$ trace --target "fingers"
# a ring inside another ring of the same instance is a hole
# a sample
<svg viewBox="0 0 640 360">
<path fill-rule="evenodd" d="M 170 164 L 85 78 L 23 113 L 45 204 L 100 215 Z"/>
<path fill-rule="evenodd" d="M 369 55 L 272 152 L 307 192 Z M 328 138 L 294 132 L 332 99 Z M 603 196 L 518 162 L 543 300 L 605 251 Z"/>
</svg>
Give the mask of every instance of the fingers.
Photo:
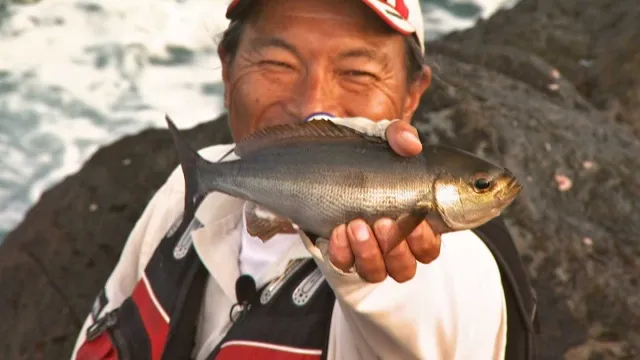
<svg viewBox="0 0 640 360">
<path fill-rule="evenodd" d="M 417 264 L 416 259 L 412 253 L 406 241 L 403 241 L 394 248 L 388 251 L 389 243 L 393 235 L 397 233 L 393 228 L 397 225 L 393 220 L 387 218 L 376 221 L 374 225 L 374 233 L 377 238 L 383 253 L 387 272 L 393 279 L 400 283 L 405 282 L 413 278 L 417 270 Z"/>
<path fill-rule="evenodd" d="M 349 241 L 355 260 L 355 266 L 358 273 L 365 281 L 372 283 L 382 282 L 387 277 L 387 273 L 383 257 L 377 242 L 370 227 L 364 220 L 356 219 L 348 224 L 347 229 L 347 234 Z"/>
<path fill-rule="evenodd" d="M 414 156 L 418 154 L 422 151 L 422 145 L 419 139 L 417 130 L 409 123 L 402 121 L 396 121 L 389 125 L 386 131 L 387 140 L 394 151 L 400 155 L 405 156 Z"/>
<path fill-rule="evenodd" d="M 360 219 L 355 220 L 346 225 L 339 225 L 332 233 L 329 244 L 329 257 L 332 264 L 342 271 L 347 272 L 355 265 L 356 270 L 362 279 L 371 283 L 377 283 L 385 280 L 388 275 L 398 282 L 406 282 L 415 276 L 417 269 L 417 261 L 427 264 L 436 259 L 440 255 L 441 237 L 435 234 L 428 224 L 424 221 L 404 240 L 394 248 L 390 249 L 393 237 L 398 231 L 396 222 L 387 218 L 383 218 L 374 223 L 373 229 L 364 221 Z"/>
<path fill-rule="evenodd" d="M 440 255 L 441 243 L 441 239 L 440 234 L 436 235 L 426 221 L 423 221 L 408 237 L 407 235 L 406 243 L 417 261 L 427 264 L 433 261 Z"/>
<path fill-rule="evenodd" d="M 343 272 L 348 272 L 354 264 L 354 257 L 349 240 L 347 236 L 346 225 L 342 224 L 334 229 L 329 240 L 329 258 L 332 264 Z"/>
</svg>

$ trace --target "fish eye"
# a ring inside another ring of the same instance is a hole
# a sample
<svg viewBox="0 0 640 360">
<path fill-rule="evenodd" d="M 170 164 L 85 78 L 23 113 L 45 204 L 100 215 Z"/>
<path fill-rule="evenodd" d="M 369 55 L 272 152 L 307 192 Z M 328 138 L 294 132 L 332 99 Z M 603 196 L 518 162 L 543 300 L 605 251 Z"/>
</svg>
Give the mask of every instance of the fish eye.
<svg viewBox="0 0 640 360">
<path fill-rule="evenodd" d="M 473 185 L 474 189 L 479 192 L 483 192 L 486 191 L 491 188 L 492 184 L 493 184 L 491 180 L 487 178 L 483 177 L 479 177 L 474 180 Z"/>
</svg>

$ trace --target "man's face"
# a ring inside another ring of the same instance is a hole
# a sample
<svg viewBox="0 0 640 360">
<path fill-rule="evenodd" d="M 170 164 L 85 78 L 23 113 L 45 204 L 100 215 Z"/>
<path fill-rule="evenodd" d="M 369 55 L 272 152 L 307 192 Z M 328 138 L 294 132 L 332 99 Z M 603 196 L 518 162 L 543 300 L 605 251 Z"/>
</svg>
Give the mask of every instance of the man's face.
<svg viewBox="0 0 640 360">
<path fill-rule="evenodd" d="M 279 124 L 300 122 L 312 113 L 325 112 L 340 117 L 362 116 L 377 121 L 385 119 L 400 119 L 409 122 L 419 102 L 420 97 L 429 84 L 430 76 L 425 66 L 425 76 L 413 84 L 407 84 L 406 53 L 403 36 L 387 27 L 362 1 L 328 0 L 270 0 L 263 3 L 260 13 L 249 20 L 240 41 L 236 57 L 230 62 L 222 61 L 225 87 L 225 104 L 228 110 L 233 137 L 237 141 L 255 130 Z"/>
</svg>

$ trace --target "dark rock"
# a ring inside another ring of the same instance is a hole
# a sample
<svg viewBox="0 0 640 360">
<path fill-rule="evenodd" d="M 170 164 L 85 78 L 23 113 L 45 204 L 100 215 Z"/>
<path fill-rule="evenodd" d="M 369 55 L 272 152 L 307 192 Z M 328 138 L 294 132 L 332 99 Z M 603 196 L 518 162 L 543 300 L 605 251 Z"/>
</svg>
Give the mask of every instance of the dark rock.
<svg viewBox="0 0 640 360">
<path fill-rule="evenodd" d="M 478 47 L 484 45 L 510 47 L 534 54 L 550 63 L 589 100 L 599 109 L 603 111 L 608 120 L 630 124 L 636 135 L 640 135 L 640 49 L 638 43 L 640 28 L 635 21 L 640 15 L 640 3 L 635 0 L 568 0 L 564 1 L 548 0 L 524 0 L 513 9 L 499 11 L 487 21 L 481 21 L 471 29 L 450 34 L 443 41 L 448 43 L 455 42 L 464 47 Z M 530 78 L 525 69 L 516 78 Z"/>
<path fill-rule="evenodd" d="M 454 145 L 499 162 L 513 170 L 525 182 L 525 190 L 505 215 L 531 274 L 540 299 L 541 339 L 540 343 L 541 359 L 640 358 L 640 217 L 640 176 L 640 141 L 632 130 L 640 128 L 640 75 L 638 28 L 632 24 L 640 13 L 637 0 L 525 0 L 512 10 L 504 11 L 470 29 L 427 44 L 428 60 L 434 71 L 433 85 L 424 96 L 414 122 L 430 141 Z M 46 193 L 0 248 L 0 319 L 0 352 L 10 358 L 63 358 L 69 355 L 82 319 L 88 314 L 91 303 L 116 262 L 126 237 L 149 199 L 178 162 L 167 131 L 151 130 L 126 138 L 100 150 L 85 165 L 83 169 Z M 224 120 L 204 124 L 186 132 L 187 140 L 196 147 L 231 141 Z M 560 174 L 572 179 L 572 188 L 560 192 L 554 178 Z"/>
</svg>

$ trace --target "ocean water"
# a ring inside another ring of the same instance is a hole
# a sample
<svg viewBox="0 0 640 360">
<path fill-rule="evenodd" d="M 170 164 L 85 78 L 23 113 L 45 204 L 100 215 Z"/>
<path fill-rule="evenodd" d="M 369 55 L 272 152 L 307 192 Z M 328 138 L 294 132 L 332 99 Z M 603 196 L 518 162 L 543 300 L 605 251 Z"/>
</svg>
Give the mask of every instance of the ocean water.
<svg viewBox="0 0 640 360">
<path fill-rule="evenodd" d="M 83 163 L 101 146 L 148 127 L 164 127 L 164 113 L 170 114 L 182 129 L 218 116 L 223 110 L 219 65 L 216 52 L 216 39 L 228 24 L 223 14 L 229 0 L 46 0 L 30 5 L 17 5 L 8 0 L 0 0 L 0 244 L 6 234 L 22 220 L 26 212 L 38 199 L 43 191 L 80 169 Z M 424 0 L 425 34 L 428 39 L 436 38 L 450 31 L 470 27 L 479 18 L 487 18 L 498 9 L 514 6 L 516 0 Z"/>
</svg>

